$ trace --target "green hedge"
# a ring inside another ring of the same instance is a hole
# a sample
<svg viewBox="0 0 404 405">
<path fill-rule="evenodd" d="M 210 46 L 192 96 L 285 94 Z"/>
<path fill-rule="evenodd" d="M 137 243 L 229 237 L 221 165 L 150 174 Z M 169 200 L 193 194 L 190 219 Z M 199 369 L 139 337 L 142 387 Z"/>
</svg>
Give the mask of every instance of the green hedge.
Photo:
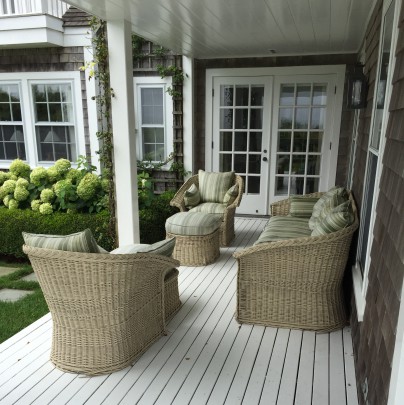
<svg viewBox="0 0 404 405">
<path fill-rule="evenodd" d="M 0 255 L 11 256 L 18 258 L 25 258 L 22 248 L 23 243 L 22 232 L 28 232 L 44 234 L 56 234 L 65 235 L 81 231 L 86 228 L 90 228 L 97 241 L 100 246 L 109 251 L 114 248 L 112 238 L 108 236 L 108 228 L 109 214 L 105 211 L 98 213 L 89 214 L 83 213 L 69 213 L 55 212 L 50 215 L 43 215 L 37 212 L 30 210 L 10 210 L 4 207 L 0 207 Z M 170 216 L 174 214 L 177 210 L 169 205 L 169 202 L 173 196 L 172 191 L 161 195 L 153 200 L 149 208 L 139 211 L 140 233 L 140 238 L 142 243 L 153 243 L 165 238 L 165 220 Z"/>
</svg>

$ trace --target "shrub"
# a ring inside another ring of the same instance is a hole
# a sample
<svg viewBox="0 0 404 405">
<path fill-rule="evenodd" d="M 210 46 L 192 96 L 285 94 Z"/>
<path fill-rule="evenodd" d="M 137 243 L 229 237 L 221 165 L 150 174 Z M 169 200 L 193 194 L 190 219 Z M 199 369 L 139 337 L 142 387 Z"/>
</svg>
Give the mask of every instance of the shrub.
<svg viewBox="0 0 404 405">
<path fill-rule="evenodd" d="M 50 234 L 65 235 L 81 231 L 87 228 L 90 228 L 98 244 L 109 251 L 114 248 L 112 239 L 108 235 L 108 227 L 109 215 L 106 211 L 94 214 L 78 213 L 67 213 L 55 212 L 51 215 L 43 215 L 38 212 L 30 210 L 10 210 L 3 207 L 0 210 L 0 220 L 2 232 L 0 232 L 0 254 L 22 258 L 26 257 L 22 250 L 23 241 L 22 232 L 27 232 L 43 234 Z"/>
</svg>

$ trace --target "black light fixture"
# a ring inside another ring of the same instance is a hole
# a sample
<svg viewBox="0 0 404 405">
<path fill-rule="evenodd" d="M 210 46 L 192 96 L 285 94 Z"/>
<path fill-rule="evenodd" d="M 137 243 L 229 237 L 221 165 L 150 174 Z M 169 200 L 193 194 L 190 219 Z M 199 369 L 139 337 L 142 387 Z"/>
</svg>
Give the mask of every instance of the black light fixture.
<svg viewBox="0 0 404 405">
<path fill-rule="evenodd" d="M 367 79 L 363 72 L 363 65 L 355 65 L 353 72 L 348 74 L 347 102 L 347 109 L 361 109 L 366 107 L 367 89 Z"/>
</svg>

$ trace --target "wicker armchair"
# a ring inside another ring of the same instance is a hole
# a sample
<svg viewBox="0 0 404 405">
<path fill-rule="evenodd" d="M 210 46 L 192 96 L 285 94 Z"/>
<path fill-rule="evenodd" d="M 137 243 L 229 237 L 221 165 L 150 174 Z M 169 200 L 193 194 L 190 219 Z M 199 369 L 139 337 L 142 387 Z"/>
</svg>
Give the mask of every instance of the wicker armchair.
<svg viewBox="0 0 404 405">
<path fill-rule="evenodd" d="M 238 184 L 239 191 L 238 195 L 233 203 L 227 207 L 224 213 L 222 221 L 220 228 L 220 246 L 227 246 L 231 243 L 235 236 L 234 225 L 234 220 L 236 208 L 239 206 L 244 192 L 244 183 L 242 177 L 236 174 L 233 181 L 232 186 Z M 199 185 L 198 175 L 194 175 L 187 180 L 181 187 L 177 192 L 169 204 L 180 209 L 180 211 L 187 211 L 184 202 L 184 195 L 186 191 L 190 188 L 192 184 Z"/>
<path fill-rule="evenodd" d="M 56 367 L 64 371 L 94 375 L 108 373 L 124 368 L 130 364 L 164 333 L 166 310 L 170 311 L 169 317 L 179 306 L 177 274 L 171 270 L 179 265 L 179 261 L 163 256 L 150 254 L 120 255 L 80 253 L 29 247 L 24 245 L 23 250 L 28 255 L 39 282 L 52 315 L 53 329 L 51 360 Z"/>
<path fill-rule="evenodd" d="M 347 323 L 342 286 L 342 281 L 347 261 L 353 234 L 358 226 L 358 218 L 354 199 L 350 196 L 355 218 L 354 223 L 348 227 L 339 231 L 320 236 L 312 236 L 259 244 L 245 249 L 234 254 L 238 262 L 237 301 L 236 317 L 239 322 L 270 326 L 325 331 L 339 329 Z M 272 215 L 287 215 L 289 211 L 289 199 L 272 204 Z"/>
</svg>

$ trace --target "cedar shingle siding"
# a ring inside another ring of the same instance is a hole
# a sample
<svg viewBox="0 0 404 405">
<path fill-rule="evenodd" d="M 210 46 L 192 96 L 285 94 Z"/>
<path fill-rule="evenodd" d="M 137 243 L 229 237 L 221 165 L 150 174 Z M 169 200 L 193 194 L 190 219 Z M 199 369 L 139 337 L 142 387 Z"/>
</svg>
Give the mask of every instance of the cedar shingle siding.
<svg viewBox="0 0 404 405">
<path fill-rule="evenodd" d="M 367 378 L 368 388 L 367 403 L 378 405 L 387 404 L 391 372 L 404 271 L 404 114 L 404 2 L 402 4 L 399 26 L 399 34 L 391 100 L 389 108 L 390 113 L 386 133 L 386 143 L 383 158 L 383 167 L 380 184 L 380 192 L 376 210 L 377 214 L 374 229 L 374 240 L 371 253 L 371 262 L 369 272 L 369 286 L 367 292 L 364 319 L 362 323 L 357 323 L 355 303 L 353 299 L 352 323 L 359 396 L 360 403 L 366 404 L 362 391 L 362 385 Z M 361 123 L 356 166 L 353 190 L 359 203 L 362 195 L 367 144 L 370 130 L 370 115 L 375 78 L 381 18 L 381 4 L 379 4 L 369 25 L 366 40 L 367 47 L 366 52 L 367 57 L 366 68 L 369 73 L 371 83 L 368 106 Z"/>
</svg>

